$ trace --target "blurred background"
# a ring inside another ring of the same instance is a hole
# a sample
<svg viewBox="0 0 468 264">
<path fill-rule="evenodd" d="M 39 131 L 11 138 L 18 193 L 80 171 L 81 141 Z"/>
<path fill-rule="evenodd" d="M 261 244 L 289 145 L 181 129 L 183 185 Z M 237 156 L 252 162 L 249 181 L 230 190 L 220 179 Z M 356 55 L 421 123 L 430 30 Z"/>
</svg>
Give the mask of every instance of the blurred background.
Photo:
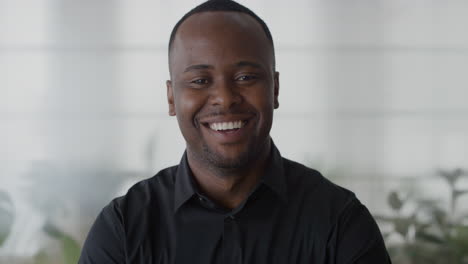
<svg viewBox="0 0 468 264">
<path fill-rule="evenodd" d="M 468 40 L 468 2 L 460 0 L 388 0 L 318 1 L 240 0 L 267 22 L 275 40 L 278 70 L 280 74 L 280 107 L 276 112 L 271 134 L 283 156 L 316 168 L 333 181 L 353 191 L 377 218 L 395 263 L 468 263 L 468 210 L 466 193 L 468 189 Z M 175 119 L 167 115 L 165 80 L 169 78 L 167 66 L 167 47 L 170 31 L 181 16 L 202 1 L 134 0 L 121 1 L 61 0 L 0 0 L 0 263 L 76 263 L 80 248 L 95 217 L 112 198 L 124 194 L 131 185 L 154 174 L 161 169 L 178 163 L 184 150 L 184 143 Z"/>
</svg>

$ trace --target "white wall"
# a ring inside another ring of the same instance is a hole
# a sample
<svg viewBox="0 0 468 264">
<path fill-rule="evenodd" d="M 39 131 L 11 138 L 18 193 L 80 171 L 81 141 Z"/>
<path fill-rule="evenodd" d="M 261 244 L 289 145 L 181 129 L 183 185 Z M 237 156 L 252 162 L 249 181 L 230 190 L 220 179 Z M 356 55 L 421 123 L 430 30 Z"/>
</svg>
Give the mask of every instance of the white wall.
<svg viewBox="0 0 468 264">
<path fill-rule="evenodd" d="M 81 241 L 98 211 L 113 197 L 122 193 L 137 180 L 151 176 L 161 168 L 178 163 L 185 146 L 175 120 L 167 115 L 165 81 L 168 77 L 166 47 L 171 29 L 178 19 L 199 1 L 151 1 L 147 0 L 105 1 L 0 0 L 0 180 L 0 190 L 6 191 L 15 203 L 16 225 L 12 237 L 0 252 L 0 256 L 34 255 L 47 241 L 39 228 L 49 219 Z M 373 212 L 385 211 L 386 194 L 390 189 L 400 188 L 420 177 L 426 184 L 419 188 L 430 192 L 443 190 L 434 174 L 438 168 L 468 167 L 468 81 L 466 73 L 468 66 L 468 2 L 455 0 L 439 1 L 367 0 L 345 1 L 261 1 L 241 1 L 267 21 L 275 40 L 278 69 L 280 73 L 280 107 L 275 114 L 273 138 L 284 156 L 318 167 L 329 177 L 354 191 Z M 29 229 L 19 224 L 21 219 L 36 219 Z"/>
</svg>

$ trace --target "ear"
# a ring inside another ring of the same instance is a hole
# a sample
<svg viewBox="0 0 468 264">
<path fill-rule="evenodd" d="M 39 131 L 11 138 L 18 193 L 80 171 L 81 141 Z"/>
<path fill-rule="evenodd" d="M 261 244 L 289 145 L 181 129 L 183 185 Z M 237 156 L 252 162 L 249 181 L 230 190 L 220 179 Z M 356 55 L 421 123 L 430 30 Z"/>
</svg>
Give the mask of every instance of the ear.
<svg viewBox="0 0 468 264">
<path fill-rule="evenodd" d="M 275 72 L 274 79 L 274 109 L 280 108 L 279 107 L 279 102 L 278 98 L 279 94 L 279 72 Z"/>
<path fill-rule="evenodd" d="M 166 81 L 167 91 L 167 98 L 168 102 L 169 112 L 168 112 L 170 116 L 174 116 L 176 115 L 174 101 L 174 95 L 173 91 L 172 82 L 169 80 Z"/>
</svg>

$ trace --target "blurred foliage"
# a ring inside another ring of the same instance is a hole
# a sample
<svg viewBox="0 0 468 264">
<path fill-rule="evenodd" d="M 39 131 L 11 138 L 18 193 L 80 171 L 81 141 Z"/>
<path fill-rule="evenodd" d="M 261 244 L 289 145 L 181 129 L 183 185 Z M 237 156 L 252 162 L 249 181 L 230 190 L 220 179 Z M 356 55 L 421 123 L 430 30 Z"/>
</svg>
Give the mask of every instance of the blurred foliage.
<svg viewBox="0 0 468 264">
<path fill-rule="evenodd" d="M 55 226 L 49 223 L 44 226 L 44 230 L 46 234 L 55 239 L 60 243 L 62 251 L 63 259 L 63 264 L 73 264 L 77 263 L 79 258 L 81 249 L 78 242 L 71 237 L 71 236 L 60 230 Z M 36 263 L 38 264 L 48 260 L 47 255 L 41 252 L 40 251 L 38 258 L 36 258 Z M 51 262 L 46 262 L 49 263 Z"/>
<path fill-rule="evenodd" d="M 447 184 L 450 190 L 449 197 L 449 206 L 441 206 L 441 202 L 436 199 L 413 199 L 407 196 L 406 197 L 394 191 L 389 194 L 388 199 L 388 203 L 393 213 L 389 216 L 376 216 L 377 220 L 383 223 L 388 224 L 392 227 L 391 231 L 383 234 L 387 241 L 391 237 L 399 237 L 402 241 L 398 243 L 387 244 L 388 250 L 394 263 L 397 264 L 418 264 L 422 263 L 427 264 L 435 263 L 454 264 L 461 264 L 468 263 L 468 215 L 458 212 L 457 203 L 460 197 L 468 193 L 468 190 L 461 189 L 456 186 L 460 178 L 468 176 L 468 173 L 460 169 L 456 169 L 452 171 L 439 171 L 438 174 Z M 407 209 L 411 209 L 403 214 L 403 209 Z"/>
<path fill-rule="evenodd" d="M 45 250 L 41 250 L 34 258 L 34 264 L 52 264 L 51 258 L 47 253 Z"/>
<path fill-rule="evenodd" d="M 0 247 L 2 246 L 9 234 L 14 220 L 13 205 L 9 196 L 6 192 L 0 190 Z"/>
<path fill-rule="evenodd" d="M 70 235 L 68 228 L 84 229 L 89 228 L 86 221 L 82 221 L 84 226 L 62 227 L 67 218 L 80 217 L 80 220 L 94 218 L 101 208 L 112 198 L 116 196 L 125 181 L 139 179 L 148 174 L 144 171 L 130 171 L 121 169 L 116 166 L 103 165 L 96 162 L 71 161 L 60 163 L 55 163 L 44 161 L 32 162 L 30 169 L 22 176 L 24 189 L 16 193 L 27 205 L 34 208 L 41 219 L 50 219 L 45 225 L 36 227 L 40 230 L 33 230 L 35 234 L 46 235 L 48 239 L 33 247 L 38 248 L 33 257 L 21 255 L 21 252 L 8 258 L 8 263 L 60 264 L 77 264 L 81 250 L 80 242 Z M 0 190 L 0 248 L 11 232 L 13 221 L 15 200 L 10 199 L 8 195 Z M 15 231 L 13 242 L 27 247 L 28 234 L 19 234 Z M 73 215 L 73 208 L 79 207 L 80 215 Z M 88 191 L 83 195 L 84 191 L 88 190 L 89 186 L 101 191 Z M 29 212 L 23 212 L 23 217 Z"/>
</svg>

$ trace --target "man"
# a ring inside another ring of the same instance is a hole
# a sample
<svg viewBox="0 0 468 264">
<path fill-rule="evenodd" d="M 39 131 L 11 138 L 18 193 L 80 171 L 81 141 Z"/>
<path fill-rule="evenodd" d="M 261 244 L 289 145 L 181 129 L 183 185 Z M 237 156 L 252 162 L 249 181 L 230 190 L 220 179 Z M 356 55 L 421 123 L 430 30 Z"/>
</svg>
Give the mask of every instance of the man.
<svg viewBox="0 0 468 264">
<path fill-rule="evenodd" d="M 186 143 L 186 151 L 179 165 L 162 170 L 155 176 L 132 187 L 125 196 L 116 199 L 103 209 L 89 233 L 79 263 L 258 263 L 390 263 L 379 229 L 368 211 L 351 192 L 331 183 L 316 171 L 282 157 L 269 136 L 274 109 L 278 108 L 279 74 L 275 70 L 275 57 L 272 37 L 265 23 L 248 9 L 232 1 L 212 1 L 202 4 L 185 15 L 173 29 L 169 45 L 169 67 L 171 80 L 167 82 L 167 95 L 170 115 L 176 117 Z"/>
</svg>

